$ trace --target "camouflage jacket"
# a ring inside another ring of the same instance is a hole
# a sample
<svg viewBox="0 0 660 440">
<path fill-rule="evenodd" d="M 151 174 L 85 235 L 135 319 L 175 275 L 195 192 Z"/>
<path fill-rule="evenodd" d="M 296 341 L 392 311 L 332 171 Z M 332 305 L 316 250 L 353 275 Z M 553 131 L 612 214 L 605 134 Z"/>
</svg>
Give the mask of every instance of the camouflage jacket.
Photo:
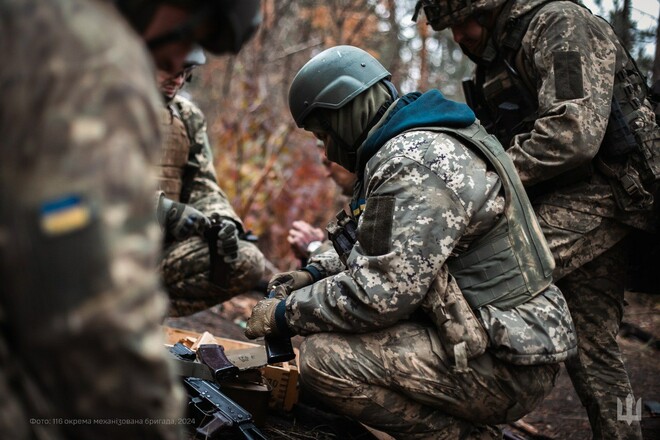
<svg viewBox="0 0 660 440">
<path fill-rule="evenodd" d="M 522 45 L 517 56 L 524 81 L 536 91 L 538 110 L 531 131 L 520 133 L 514 137 L 508 151 L 526 187 L 531 187 L 568 172 L 589 168 L 599 150 L 607 127 L 615 78 L 614 74 L 628 61 L 628 57 L 611 28 L 606 22 L 572 1 L 515 0 L 506 20 L 515 20 L 545 3 L 535 14 L 522 40 Z M 633 226 L 646 229 L 650 227 L 651 217 L 644 213 L 624 213 L 619 211 L 611 188 L 604 176 L 591 167 L 591 177 L 582 179 L 577 183 L 564 186 L 552 184 L 557 188 L 534 202 L 560 206 L 605 217 L 616 218 Z M 642 107 L 645 124 L 651 129 L 657 129 L 648 99 Z M 499 47 L 506 37 L 503 33 L 495 44 Z M 487 77 L 495 73 L 485 67 Z"/>
<path fill-rule="evenodd" d="M 168 303 L 158 281 L 157 262 L 162 238 L 153 214 L 152 198 L 157 186 L 153 169 L 160 143 L 157 109 L 160 101 L 154 82 L 155 73 L 142 42 L 121 18 L 110 1 L 84 0 L 3 0 L 0 4 L 0 53 L 6 65 L 0 71 L 2 149 L 0 153 L 0 395 L 0 430 L 3 438 L 155 438 L 177 438 L 172 426 L 141 424 L 120 427 L 112 421 L 180 418 L 182 392 L 168 367 L 160 325 Z M 71 418 L 81 422 L 72 426 Z"/>
<path fill-rule="evenodd" d="M 419 309 L 428 311 L 427 305 L 436 301 L 431 295 L 444 295 L 447 289 L 455 291 L 456 287 L 452 278 L 441 280 L 449 257 L 468 249 L 471 244 L 494 228 L 505 207 L 501 181 L 479 156 L 452 136 L 431 131 L 413 130 L 396 136 L 387 142 L 367 163 L 360 196 L 366 201 L 358 222 L 357 240 L 343 268 L 335 251 L 312 257 L 311 264 L 328 276 L 312 285 L 293 292 L 286 301 L 286 317 L 288 325 L 301 334 L 332 331 L 363 332 L 383 328 L 410 317 Z M 562 314 L 569 315 L 562 296 L 553 286 L 549 295 L 555 295 L 564 306 L 544 314 L 550 320 L 544 321 L 526 314 L 522 320 L 535 323 L 524 328 L 531 332 L 539 331 L 546 335 L 558 332 L 567 344 L 560 349 L 565 356 L 574 349 L 575 341 L 570 318 L 561 318 Z M 508 327 L 508 334 L 518 334 L 511 329 L 522 324 L 496 316 L 500 311 L 490 307 L 478 317 L 489 334 L 492 349 L 501 348 L 503 327 Z M 547 298 L 542 298 L 544 312 L 548 312 Z M 447 336 L 437 323 L 442 341 Z M 531 364 L 539 361 L 527 358 Z M 546 327 L 556 325 L 554 331 Z"/>
</svg>

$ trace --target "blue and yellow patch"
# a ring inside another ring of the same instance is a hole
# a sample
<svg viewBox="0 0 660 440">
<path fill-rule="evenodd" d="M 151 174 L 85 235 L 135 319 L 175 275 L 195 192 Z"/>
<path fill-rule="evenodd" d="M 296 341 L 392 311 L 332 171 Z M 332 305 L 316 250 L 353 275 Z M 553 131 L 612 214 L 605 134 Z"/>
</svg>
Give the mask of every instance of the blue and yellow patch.
<svg viewBox="0 0 660 440">
<path fill-rule="evenodd" d="M 354 218 L 358 218 L 364 210 L 366 205 L 366 203 L 365 199 L 359 199 L 356 204 L 355 202 L 351 203 L 351 208 Z"/>
<path fill-rule="evenodd" d="M 91 212 L 89 207 L 79 196 L 69 195 L 61 198 L 43 203 L 40 210 L 40 227 L 43 232 L 48 235 L 59 235 L 69 233 L 83 228 L 89 224 L 91 220 Z"/>
</svg>

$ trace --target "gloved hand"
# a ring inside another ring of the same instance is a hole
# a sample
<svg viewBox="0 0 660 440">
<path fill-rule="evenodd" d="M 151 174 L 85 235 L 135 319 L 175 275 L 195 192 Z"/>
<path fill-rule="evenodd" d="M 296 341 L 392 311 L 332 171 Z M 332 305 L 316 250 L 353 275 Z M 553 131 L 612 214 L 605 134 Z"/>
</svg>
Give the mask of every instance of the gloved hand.
<svg viewBox="0 0 660 440">
<path fill-rule="evenodd" d="M 268 283 L 267 290 L 269 293 L 279 287 L 278 295 L 284 295 L 284 297 L 288 296 L 291 292 L 312 284 L 315 282 L 313 275 L 309 272 L 305 270 L 296 270 L 277 274 L 272 277 Z"/>
<path fill-rule="evenodd" d="M 287 298 L 291 292 L 283 285 L 277 285 L 270 289 L 268 290 L 269 294 L 268 298 L 276 298 L 281 300 Z"/>
<path fill-rule="evenodd" d="M 277 306 L 281 300 L 276 298 L 265 298 L 257 303 L 253 309 L 250 317 L 247 322 L 247 326 L 245 332 L 245 336 L 249 339 L 254 339 L 262 336 L 279 334 L 275 318 L 275 313 Z"/>
<path fill-rule="evenodd" d="M 173 201 L 161 194 L 159 198 L 157 209 L 157 217 L 161 227 L 177 241 L 185 240 L 193 235 L 202 231 L 205 227 L 210 225 L 208 218 L 198 210 L 189 205 Z"/>
<path fill-rule="evenodd" d="M 238 257 L 239 233 L 235 223 L 233 221 L 226 219 L 222 219 L 220 222 L 221 227 L 217 235 L 217 252 L 219 256 L 223 257 L 224 261 L 229 263 L 235 261 Z"/>
</svg>

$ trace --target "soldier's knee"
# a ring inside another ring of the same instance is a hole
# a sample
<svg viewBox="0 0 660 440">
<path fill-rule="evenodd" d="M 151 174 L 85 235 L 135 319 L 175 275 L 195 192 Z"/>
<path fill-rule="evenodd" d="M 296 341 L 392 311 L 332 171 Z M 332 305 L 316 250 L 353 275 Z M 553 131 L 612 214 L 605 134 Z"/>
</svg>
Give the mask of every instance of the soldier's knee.
<svg viewBox="0 0 660 440">
<path fill-rule="evenodd" d="M 335 357 L 328 351 L 328 347 L 332 347 L 332 341 L 324 334 L 314 334 L 307 337 L 300 346 L 300 376 L 301 380 L 305 386 L 317 389 L 323 389 L 334 375 L 332 365 Z"/>
<path fill-rule="evenodd" d="M 301 376 L 304 372 L 309 371 L 318 370 L 320 366 L 319 361 L 319 351 L 317 347 L 317 340 L 322 338 L 323 334 L 314 334 L 305 338 L 305 339 L 300 346 L 300 366 Z"/>
</svg>

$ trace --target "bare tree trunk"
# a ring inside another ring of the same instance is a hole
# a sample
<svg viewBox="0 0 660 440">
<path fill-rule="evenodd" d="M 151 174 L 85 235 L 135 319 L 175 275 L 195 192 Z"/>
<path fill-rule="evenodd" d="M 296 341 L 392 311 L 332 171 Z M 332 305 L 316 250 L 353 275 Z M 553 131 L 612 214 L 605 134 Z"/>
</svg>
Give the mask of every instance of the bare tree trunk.
<svg viewBox="0 0 660 440">
<path fill-rule="evenodd" d="M 387 0 L 387 7 L 389 15 L 388 21 L 391 36 L 389 39 L 393 44 L 392 52 L 390 56 L 389 70 L 392 74 L 393 80 L 396 84 L 402 80 L 401 75 L 401 62 L 400 53 L 402 44 L 399 37 L 400 31 L 400 26 L 396 18 L 396 0 Z"/>
<path fill-rule="evenodd" d="M 428 89 L 429 83 L 428 53 L 427 46 L 428 33 L 429 33 L 427 24 L 421 20 L 417 24 L 421 42 L 421 48 L 419 53 L 420 65 L 419 64 L 420 72 L 420 76 L 418 85 L 416 90 L 425 91 Z"/>
<path fill-rule="evenodd" d="M 632 51 L 634 41 L 633 40 L 633 35 L 631 25 L 631 8 L 632 10 L 631 0 L 623 0 L 623 4 L 621 8 L 618 8 L 618 1 L 615 1 L 614 6 L 615 8 L 611 16 L 611 22 L 615 32 L 624 46 L 628 51 Z"/>
<path fill-rule="evenodd" d="M 656 82 L 656 81 L 660 80 L 660 16 L 658 22 L 656 29 L 656 38 L 655 55 L 653 63 L 652 76 L 652 82 Z"/>
<path fill-rule="evenodd" d="M 632 22 L 631 17 L 631 13 L 632 7 L 631 0 L 624 0 L 623 5 L 623 34 L 622 39 L 625 46 L 629 51 L 632 51 L 634 40 L 633 42 L 632 28 L 631 24 Z"/>
</svg>

